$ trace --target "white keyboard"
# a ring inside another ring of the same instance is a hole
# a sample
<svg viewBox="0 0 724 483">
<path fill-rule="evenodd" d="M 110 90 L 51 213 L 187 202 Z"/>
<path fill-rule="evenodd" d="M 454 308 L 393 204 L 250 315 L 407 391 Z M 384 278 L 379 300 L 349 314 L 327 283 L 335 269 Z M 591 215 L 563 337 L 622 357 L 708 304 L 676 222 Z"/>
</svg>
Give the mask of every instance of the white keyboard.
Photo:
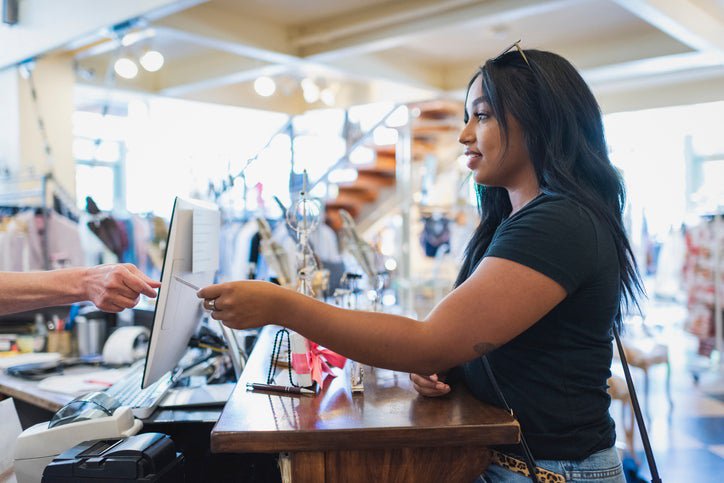
<svg viewBox="0 0 724 483">
<path fill-rule="evenodd" d="M 105 391 L 108 395 L 113 397 L 118 401 L 120 406 L 126 406 L 131 408 L 135 417 L 142 419 L 148 418 L 150 416 L 167 393 L 175 385 L 175 380 L 172 376 L 171 372 L 167 373 L 157 381 L 145 389 L 141 388 L 143 373 L 143 364 L 133 367 L 128 375 L 116 383 Z"/>
</svg>

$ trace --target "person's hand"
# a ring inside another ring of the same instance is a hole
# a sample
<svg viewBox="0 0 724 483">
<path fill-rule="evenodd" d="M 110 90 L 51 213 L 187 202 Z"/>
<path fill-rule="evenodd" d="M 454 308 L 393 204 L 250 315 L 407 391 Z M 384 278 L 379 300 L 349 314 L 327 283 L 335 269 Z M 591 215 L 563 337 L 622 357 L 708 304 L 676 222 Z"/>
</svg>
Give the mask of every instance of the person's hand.
<svg viewBox="0 0 724 483">
<path fill-rule="evenodd" d="M 251 280 L 231 282 L 213 285 L 203 288 L 197 293 L 198 297 L 204 299 L 203 305 L 205 309 L 211 312 L 211 317 L 234 329 L 245 329 L 259 327 L 274 322 L 276 308 L 280 307 L 284 295 L 289 293 L 289 290 L 268 282 Z"/>
<path fill-rule="evenodd" d="M 87 299 L 94 303 L 100 310 L 108 312 L 119 312 L 127 308 L 134 307 L 138 302 L 141 293 L 154 299 L 157 294 L 155 289 L 161 286 L 159 282 L 150 278 L 132 264 L 106 264 L 86 269 L 84 285 L 86 289 Z"/>
<path fill-rule="evenodd" d="M 427 397 L 435 397 L 444 395 L 449 393 L 451 389 L 450 386 L 444 383 L 441 377 L 436 374 L 425 376 L 411 373 L 410 378 L 416 391 L 420 394 Z"/>
</svg>

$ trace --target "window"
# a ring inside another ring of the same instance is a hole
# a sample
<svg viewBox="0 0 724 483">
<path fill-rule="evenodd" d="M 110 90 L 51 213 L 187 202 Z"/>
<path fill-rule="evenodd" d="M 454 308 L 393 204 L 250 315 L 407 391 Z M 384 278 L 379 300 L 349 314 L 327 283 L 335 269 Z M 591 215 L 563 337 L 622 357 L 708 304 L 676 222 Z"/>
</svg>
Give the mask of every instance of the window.
<svg viewBox="0 0 724 483">
<path fill-rule="evenodd" d="M 109 115 L 85 111 L 75 111 L 73 119 L 73 129 L 74 133 L 73 154 L 76 161 L 76 190 L 77 204 L 82 210 L 85 206 L 85 198 L 91 196 L 100 209 L 106 211 L 125 208 L 126 203 L 124 186 L 125 172 L 125 116 Z"/>
</svg>

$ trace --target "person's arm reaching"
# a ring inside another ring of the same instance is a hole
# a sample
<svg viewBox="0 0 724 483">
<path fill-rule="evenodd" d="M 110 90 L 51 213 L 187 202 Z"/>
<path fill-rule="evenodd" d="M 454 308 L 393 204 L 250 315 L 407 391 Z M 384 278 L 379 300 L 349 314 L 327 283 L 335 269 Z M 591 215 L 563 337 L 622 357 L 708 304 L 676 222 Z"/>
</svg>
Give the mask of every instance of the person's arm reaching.
<svg viewBox="0 0 724 483">
<path fill-rule="evenodd" d="M 197 294 L 205 300 L 205 308 L 213 310 L 212 317 L 233 328 L 248 328 L 274 323 L 283 325 L 334 351 L 358 361 L 378 367 L 429 375 L 438 373 L 479 356 L 507 342 L 534 324 L 565 298 L 566 293 L 562 286 L 548 277 L 526 266 L 504 259 L 488 257 L 481 262 L 474 274 L 439 303 L 424 322 L 396 315 L 341 309 L 265 282 L 234 282 L 206 287 Z"/>
<path fill-rule="evenodd" d="M 41 272 L 0 272 L 0 315 L 25 311 L 53 305 L 63 305 L 83 301 L 91 301 L 101 310 L 109 312 L 117 312 L 137 305 L 140 293 L 150 297 L 156 297 L 156 288 L 160 287 L 160 283 L 148 277 L 132 264 L 113 264 L 84 268 L 72 268 Z"/>
</svg>

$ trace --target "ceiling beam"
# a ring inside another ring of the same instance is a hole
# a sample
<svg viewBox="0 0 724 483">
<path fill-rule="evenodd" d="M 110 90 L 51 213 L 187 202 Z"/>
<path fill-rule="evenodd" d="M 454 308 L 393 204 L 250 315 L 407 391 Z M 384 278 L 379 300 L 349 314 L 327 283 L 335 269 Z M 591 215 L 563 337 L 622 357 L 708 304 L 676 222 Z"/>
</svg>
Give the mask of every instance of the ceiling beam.
<svg viewBox="0 0 724 483">
<path fill-rule="evenodd" d="M 256 18 L 227 11 L 212 4 L 204 4 L 197 7 L 160 20 L 153 26 L 178 38 L 219 50 L 225 51 L 267 62 L 285 63 L 298 60 L 288 40 L 287 30 L 281 25 L 275 24 Z"/>
<path fill-rule="evenodd" d="M 285 73 L 290 69 L 287 65 L 281 65 L 275 64 L 259 67 L 235 70 L 210 76 L 206 74 L 200 75 L 198 79 L 194 78 L 188 79 L 176 79 L 176 83 L 164 86 L 160 88 L 158 93 L 163 96 L 177 97 L 186 96 L 194 92 L 203 91 L 220 88 L 230 85 L 252 81 L 261 76 L 267 76 L 271 77 Z"/>
<path fill-rule="evenodd" d="M 605 86 L 606 84 L 629 80 L 648 78 L 705 68 L 723 66 L 721 55 L 715 52 L 691 52 L 643 59 L 611 65 L 587 69 L 581 73 L 589 84 L 600 86 Z"/>
<path fill-rule="evenodd" d="M 724 73 L 724 69 L 718 68 L 718 72 L 712 68 L 708 74 L 688 73 L 683 73 L 664 79 L 659 79 L 654 83 L 639 83 L 625 82 L 613 89 L 594 90 L 602 111 L 607 114 L 612 112 L 627 111 L 682 105 L 686 105 L 716 101 L 724 98 L 724 84 L 720 81 Z"/>
<path fill-rule="evenodd" d="M 358 34 L 385 27 L 392 27 L 406 22 L 410 22 L 428 16 L 438 15 L 454 9 L 472 6 L 480 3 L 480 0 L 448 0 L 442 2 L 438 0 L 403 0 L 379 5 L 372 9 L 368 8 L 363 8 L 336 16 L 331 19 L 327 18 L 318 22 L 301 26 L 296 29 L 292 42 L 295 47 L 302 48 L 318 44 L 333 42 L 344 37 Z"/>
<path fill-rule="evenodd" d="M 151 28 L 132 29 L 128 33 L 133 36 L 131 42 L 122 39 L 126 33 L 120 31 L 116 33 L 109 29 L 107 29 L 105 38 L 91 43 L 89 47 L 80 49 L 73 58 L 78 61 L 112 52 L 122 47 L 128 47 L 140 41 L 152 38 L 156 35 L 156 31 Z"/>
<path fill-rule="evenodd" d="M 705 52 L 714 51 L 724 55 L 724 24 L 718 17 L 703 9 L 690 0 L 611 0 L 660 30 L 695 50 Z"/>
<path fill-rule="evenodd" d="M 440 90 L 444 88 L 442 71 L 438 66 L 425 65 L 396 56 L 387 55 L 383 52 L 366 54 L 343 58 L 328 61 L 324 63 L 356 79 L 383 80 L 398 83 L 403 83 L 412 87 L 433 90 Z"/>
<path fill-rule="evenodd" d="M 305 28 L 292 38 L 291 42 L 297 49 L 300 56 L 316 61 L 327 61 L 339 57 L 379 51 L 403 44 L 413 38 L 454 25 L 464 26 L 468 24 L 485 25 L 505 24 L 523 18 L 541 14 L 579 3 L 585 0 L 489 0 L 444 2 L 440 5 L 431 5 L 432 2 L 419 2 L 412 0 L 401 2 L 405 9 L 400 9 L 397 2 L 331 19 Z"/>
<path fill-rule="evenodd" d="M 665 85 L 710 79 L 724 75 L 724 65 L 716 53 L 689 52 L 644 59 L 579 70 L 582 76 L 595 93 L 606 93 L 623 91 L 627 89 L 640 89 L 648 85 Z M 448 85 L 446 92 L 453 98 L 464 99 L 466 85 L 456 83 Z M 463 79 L 474 72 L 462 64 L 448 70 L 451 77 Z"/>
<path fill-rule="evenodd" d="M 20 2 L 19 23 L 13 26 L 0 25 L 0 69 L 58 49 L 72 50 L 80 46 L 95 42 L 108 25 L 115 25 L 133 18 L 144 16 L 153 16 L 156 11 L 166 14 L 179 8 L 186 8 L 203 0 L 125 0 L 121 2 L 108 0 L 67 0 L 60 2 L 56 0 L 25 0 Z"/>
<path fill-rule="evenodd" d="M 170 36 L 181 42 L 187 42 L 243 57 L 240 62 L 230 62 L 226 67 L 207 72 L 202 69 L 192 70 L 189 76 L 177 75 L 170 77 L 159 90 L 159 94 L 169 96 L 186 96 L 195 91 L 202 91 L 250 81 L 262 75 L 272 76 L 290 72 L 296 75 L 298 71 L 310 70 L 316 73 L 325 72 L 337 78 L 372 80 L 382 78 L 413 83 L 418 87 L 426 89 L 438 89 L 440 84 L 433 81 L 429 69 L 423 69 L 408 62 L 387 62 L 373 58 L 352 60 L 342 59 L 338 64 L 334 62 L 318 62 L 288 53 L 294 49 L 289 45 L 286 30 L 273 24 L 222 10 L 211 5 L 202 5 L 158 22 L 152 26 L 158 35 Z M 263 30 L 266 37 L 254 35 L 255 29 Z M 363 63 L 367 69 L 359 68 Z M 258 62 L 249 62 L 250 58 Z"/>
<path fill-rule="evenodd" d="M 163 68 L 159 72 L 159 87 L 162 92 L 174 92 L 178 95 L 195 90 L 203 90 L 214 86 L 209 81 L 242 72 L 260 69 L 270 65 L 259 60 L 241 57 L 224 52 L 215 52 L 217 53 L 199 55 L 192 57 L 185 57 L 175 60 L 167 61 Z"/>
</svg>

